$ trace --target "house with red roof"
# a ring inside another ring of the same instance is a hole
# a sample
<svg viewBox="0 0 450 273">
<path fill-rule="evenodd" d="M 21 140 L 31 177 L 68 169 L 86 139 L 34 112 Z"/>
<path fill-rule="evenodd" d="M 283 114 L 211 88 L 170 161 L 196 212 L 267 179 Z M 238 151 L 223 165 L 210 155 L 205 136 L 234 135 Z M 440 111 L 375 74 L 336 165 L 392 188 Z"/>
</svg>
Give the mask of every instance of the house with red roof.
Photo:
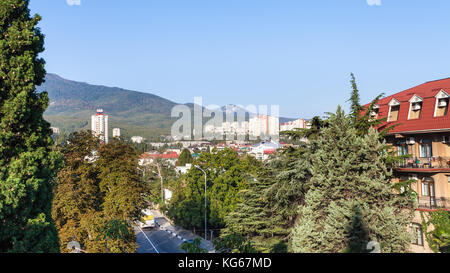
<svg viewBox="0 0 450 273">
<path fill-rule="evenodd" d="M 450 209 L 450 116 L 448 112 L 450 95 L 450 78 L 431 81 L 389 96 L 379 100 L 370 114 L 372 118 L 384 118 L 385 122 L 378 127 L 379 131 L 394 125 L 395 127 L 388 132 L 386 140 L 394 147 L 399 156 L 403 155 L 407 157 L 403 162 L 399 163 L 395 170 L 396 182 L 402 181 L 415 180 L 411 187 L 418 195 L 419 208 L 413 223 L 411 224 L 410 229 L 414 236 L 412 252 L 432 252 L 425 239 L 422 229 L 422 221 L 419 211 L 427 212 L 434 211 L 438 208 Z M 369 104 L 364 106 L 368 108 Z"/>
<path fill-rule="evenodd" d="M 170 152 L 162 154 L 158 153 L 151 153 L 147 152 L 142 154 L 141 155 L 139 159 L 139 165 L 143 166 L 144 165 L 152 164 L 153 163 L 155 159 L 160 158 L 168 161 L 173 165 L 175 166 L 177 161 L 178 161 L 179 155 L 175 152 Z"/>
</svg>

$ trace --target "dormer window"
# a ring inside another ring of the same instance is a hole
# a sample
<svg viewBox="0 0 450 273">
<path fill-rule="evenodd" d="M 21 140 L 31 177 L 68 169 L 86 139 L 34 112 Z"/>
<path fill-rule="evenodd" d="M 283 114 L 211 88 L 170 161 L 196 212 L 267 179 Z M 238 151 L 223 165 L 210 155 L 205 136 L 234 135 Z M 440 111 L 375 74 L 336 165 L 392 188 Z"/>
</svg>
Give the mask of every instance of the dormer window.
<svg viewBox="0 0 450 273">
<path fill-rule="evenodd" d="M 447 115 L 449 103 L 449 99 L 450 97 L 448 93 L 443 90 L 442 90 L 435 96 L 436 98 L 436 104 L 434 117 L 441 117 Z"/>
<path fill-rule="evenodd" d="M 410 100 L 410 109 L 408 117 L 408 119 L 416 119 L 420 118 L 420 116 L 422 108 L 422 104 L 423 100 L 420 96 L 416 95 L 414 95 Z"/>
<path fill-rule="evenodd" d="M 390 122 L 397 121 L 398 119 L 400 107 L 400 102 L 394 98 L 393 98 L 389 104 L 389 109 L 388 120 L 386 121 Z"/>
<path fill-rule="evenodd" d="M 378 105 L 374 105 L 372 110 L 370 114 L 370 118 L 373 120 L 376 120 L 378 117 L 379 110 L 379 106 Z"/>
<path fill-rule="evenodd" d="M 370 117 L 375 119 L 378 118 L 378 112 L 380 109 L 380 105 L 379 107 L 376 103 L 373 107 L 372 112 L 370 112 Z"/>
</svg>

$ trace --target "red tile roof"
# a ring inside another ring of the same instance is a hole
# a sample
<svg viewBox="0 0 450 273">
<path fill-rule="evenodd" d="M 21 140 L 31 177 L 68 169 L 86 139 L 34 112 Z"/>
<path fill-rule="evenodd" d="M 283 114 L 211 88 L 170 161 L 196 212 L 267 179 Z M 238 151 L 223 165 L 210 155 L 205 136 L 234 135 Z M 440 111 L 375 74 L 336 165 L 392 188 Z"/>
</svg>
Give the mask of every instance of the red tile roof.
<svg viewBox="0 0 450 273">
<path fill-rule="evenodd" d="M 434 117 L 435 106 L 437 102 L 435 97 L 442 89 L 450 95 L 450 78 L 440 80 L 431 81 L 384 98 L 380 99 L 377 104 L 379 107 L 378 118 L 387 118 L 389 111 L 389 104 L 393 98 L 394 98 L 400 102 L 400 107 L 398 120 L 394 122 L 386 122 L 380 126 L 380 130 L 394 124 L 400 124 L 388 133 L 390 134 L 397 133 L 409 133 L 439 131 L 450 131 L 450 113 L 442 117 Z M 415 95 L 418 95 L 423 99 L 420 117 L 417 119 L 408 120 L 410 104 L 409 100 Z"/>
<path fill-rule="evenodd" d="M 140 156 L 141 159 L 154 158 L 172 159 L 178 159 L 179 157 L 177 153 L 173 152 L 174 153 L 161 154 L 157 154 L 145 153 Z"/>
</svg>

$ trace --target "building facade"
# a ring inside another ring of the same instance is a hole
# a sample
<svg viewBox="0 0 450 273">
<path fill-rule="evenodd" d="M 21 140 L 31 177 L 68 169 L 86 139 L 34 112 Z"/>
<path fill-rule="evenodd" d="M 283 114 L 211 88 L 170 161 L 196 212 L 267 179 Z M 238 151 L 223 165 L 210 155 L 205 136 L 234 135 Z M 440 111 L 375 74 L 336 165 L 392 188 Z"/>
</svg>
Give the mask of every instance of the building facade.
<svg viewBox="0 0 450 273">
<path fill-rule="evenodd" d="M 394 173 L 396 177 L 394 182 L 407 181 L 416 181 L 410 186 L 417 194 L 418 208 L 413 222 L 409 228 L 411 233 L 414 237 L 411 247 L 412 252 L 432 252 L 427 243 L 422 228 L 422 213 L 434 212 L 437 208 L 450 209 L 450 119 L 448 112 L 450 93 L 450 78 L 446 79 L 428 82 L 382 99 L 378 103 L 371 115 L 374 118 L 386 118 L 386 122 L 378 129 L 383 129 L 395 125 L 389 132 L 386 139 L 394 148 L 398 155 L 407 157 L 399 163 Z"/>
<path fill-rule="evenodd" d="M 121 132 L 120 128 L 114 128 L 113 131 L 113 137 L 120 137 L 121 136 Z"/>
<path fill-rule="evenodd" d="M 253 137 L 259 137 L 263 139 L 269 138 L 277 140 L 279 139 L 280 125 L 278 117 L 263 115 L 259 114 L 249 119 L 249 135 Z"/>
<path fill-rule="evenodd" d="M 304 119 L 298 119 L 293 121 L 282 123 L 280 125 L 280 132 L 287 131 L 291 131 L 295 129 L 304 129 L 308 128 L 308 122 Z"/>
<path fill-rule="evenodd" d="M 93 133 L 96 137 L 100 138 L 101 141 L 105 143 L 109 143 L 108 128 L 108 116 L 104 114 L 104 113 L 103 109 L 97 109 L 97 111 L 96 115 L 92 115 L 91 118 L 91 129 Z"/>
</svg>

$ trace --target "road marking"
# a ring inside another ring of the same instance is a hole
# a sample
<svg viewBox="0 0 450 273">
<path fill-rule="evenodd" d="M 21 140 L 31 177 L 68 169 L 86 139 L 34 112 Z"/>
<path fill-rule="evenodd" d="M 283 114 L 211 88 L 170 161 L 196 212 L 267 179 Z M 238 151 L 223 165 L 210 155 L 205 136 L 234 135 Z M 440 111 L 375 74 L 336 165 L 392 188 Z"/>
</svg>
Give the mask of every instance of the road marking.
<svg viewBox="0 0 450 273">
<path fill-rule="evenodd" d="M 140 231 L 141 231 L 152 246 L 155 250 L 158 254 L 159 252 L 152 242 L 148 237 L 144 231 L 139 227 L 138 227 Z"/>
</svg>

